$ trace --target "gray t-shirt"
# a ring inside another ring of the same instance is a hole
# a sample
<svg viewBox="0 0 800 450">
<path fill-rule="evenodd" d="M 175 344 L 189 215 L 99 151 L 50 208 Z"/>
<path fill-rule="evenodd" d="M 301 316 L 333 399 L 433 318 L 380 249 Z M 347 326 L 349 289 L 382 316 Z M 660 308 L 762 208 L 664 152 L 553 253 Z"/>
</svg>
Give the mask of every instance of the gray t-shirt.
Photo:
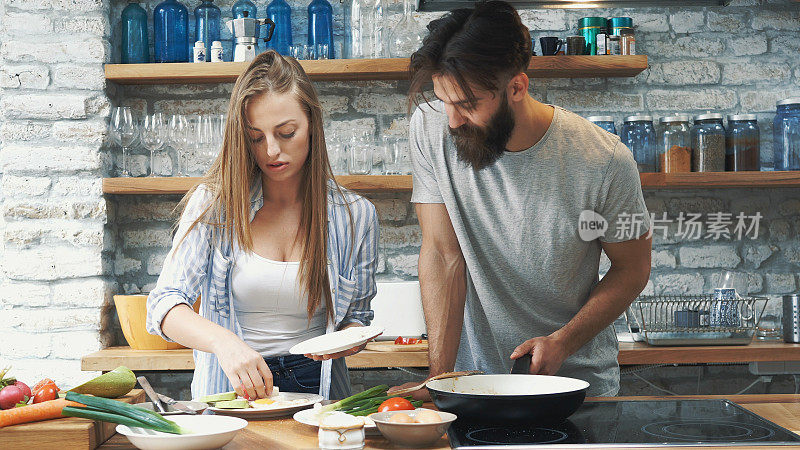
<svg viewBox="0 0 800 450">
<path fill-rule="evenodd" d="M 595 211 L 609 222 L 603 242 L 620 242 L 637 237 L 649 230 L 650 222 L 644 201 L 637 166 L 630 151 L 618 138 L 571 112 L 557 107 L 551 124 L 541 140 L 531 148 L 518 152 L 506 152 L 493 164 L 479 171 L 458 160 L 455 145 L 450 135 L 443 103 L 436 101 L 419 107 L 411 117 L 410 144 L 414 166 L 412 203 L 444 203 L 458 239 L 467 267 L 467 291 L 463 330 L 455 370 L 481 370 L 487 373 L 508 373 L 513 362 L 508 358 L 515 347 L 530 338 L 548 335 L 568 323 L 586 302 L 591 291 L 599 280 L 598 271 L 601 248 L 599 239 L 583 241 L 578 232 L 579 216 L 583 210 Z M 615 395 L 619 389 L 618 345 L 613 328 L 609 326 L 565 361 L 558 374 L 590 382 L 589 395 Z"/>
</svg>

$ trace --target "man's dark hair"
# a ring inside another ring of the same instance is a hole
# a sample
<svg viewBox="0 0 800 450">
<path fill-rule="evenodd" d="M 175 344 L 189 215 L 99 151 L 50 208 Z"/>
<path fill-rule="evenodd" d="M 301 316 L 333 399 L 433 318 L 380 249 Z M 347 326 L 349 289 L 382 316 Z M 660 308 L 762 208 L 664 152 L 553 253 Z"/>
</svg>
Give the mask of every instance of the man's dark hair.
<svg viewBox="0 0 800 450">
<path fill-rule="evenodd" d="M 433 73 L 451 76 L 457 83 L 470 103 L 475 103 L 475 97 L 469 85 L 471 83 L 487 90 L 497 90 L 513 76 L 526 70 L 530 61 L 532 43 L 528 29 L 523 24 L 516 10 L 507 2 L 494 0 L 481 2 L 475 5 L 474 9 L 456 9 L 428 24 L 429 33 L 423 41 L 423 46 L 410 57 L 410 69 L 409 108 L 417 104 L 417 94 L 421 94 L 424 85 L 429 82 Z"/>
</svg>

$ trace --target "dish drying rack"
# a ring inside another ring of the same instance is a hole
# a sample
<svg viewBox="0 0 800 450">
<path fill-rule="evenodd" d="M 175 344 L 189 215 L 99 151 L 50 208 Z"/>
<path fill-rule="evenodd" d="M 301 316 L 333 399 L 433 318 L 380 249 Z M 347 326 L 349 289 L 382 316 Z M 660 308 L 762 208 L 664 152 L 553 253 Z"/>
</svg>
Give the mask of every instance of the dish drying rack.
<svg viewBox="0 0 800 450">
<path fill-rule="evenodd" d="M 711 293 L 707 295 L 675 295 L 641 296 L 634 301 L 625 313 L 628 327 L 635 340 L 644 341 L 653 346 L 726 345 L 745 345 L 750 343 L 755 333 L 756 327 L 766 307 L 768 299 L 764 297 L 739 297 L 728 300 L 715 299 Z"/>
</svg>

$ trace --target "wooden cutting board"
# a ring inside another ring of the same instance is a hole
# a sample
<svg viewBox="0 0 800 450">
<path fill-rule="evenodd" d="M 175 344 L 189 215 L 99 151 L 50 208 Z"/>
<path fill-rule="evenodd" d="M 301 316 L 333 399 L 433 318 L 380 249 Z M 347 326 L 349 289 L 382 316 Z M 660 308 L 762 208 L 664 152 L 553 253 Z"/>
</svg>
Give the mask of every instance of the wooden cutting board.
<svg viewBox="0 0 800 450">
<path fill-rule="evenodd" d="M 55 448 L 62 450 L 73 449 L 94 450 L 116 433 L 115 428 L 117 424 L 89 420 L 80 418 L 65 417 L 45 421 L 16 425 L 0 428 L 0 447 L 9 449 L 22 448 L 38 449 Z M 144 390 L 135 389 L 125 396 L 116 400 L 131 403 L 139 403 L 144 401 Z"/>
<path fill-rule="evenodd" d="M 369 342 L 366 347 L 366 350 L 369 350 L 383 352 L 419 352 L 428 350 L 428 342 L 427 340 L 417 344 L 397 345 L 392 341 L 377 341 Z"/>
</svg>

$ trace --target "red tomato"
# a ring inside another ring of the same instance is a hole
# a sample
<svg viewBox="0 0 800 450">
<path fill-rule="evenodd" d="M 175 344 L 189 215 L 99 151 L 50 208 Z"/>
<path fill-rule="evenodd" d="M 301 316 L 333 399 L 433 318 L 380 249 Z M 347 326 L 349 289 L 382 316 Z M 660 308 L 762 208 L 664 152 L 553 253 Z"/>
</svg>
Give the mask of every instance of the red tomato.
<svg viewBox="0 0 800 450">
<path fill-rule="evenodd" d="M 397 345 L 408 345 L 415 344 L 419 343 L 420 339 L 414 338 L 407 338 L 400 336 L 393 342 Z"/>
<path fill-rule="evenodd" d="M 379 407 L 378 412 L 394 411 L 405 410 L 414 410 L 415 408 L 412 403 L 408 400 L 404 398 L 400 397 L 394 397 L 384 401 Z"/>
<path fill-rule="evenodd" d="M 33 404 L 56 399 L 58 396 L 59 389 L 53 381 L 49 379 L 44 379 L 35 385 L 32 390 L 33 394 Z"/>
</svg>

